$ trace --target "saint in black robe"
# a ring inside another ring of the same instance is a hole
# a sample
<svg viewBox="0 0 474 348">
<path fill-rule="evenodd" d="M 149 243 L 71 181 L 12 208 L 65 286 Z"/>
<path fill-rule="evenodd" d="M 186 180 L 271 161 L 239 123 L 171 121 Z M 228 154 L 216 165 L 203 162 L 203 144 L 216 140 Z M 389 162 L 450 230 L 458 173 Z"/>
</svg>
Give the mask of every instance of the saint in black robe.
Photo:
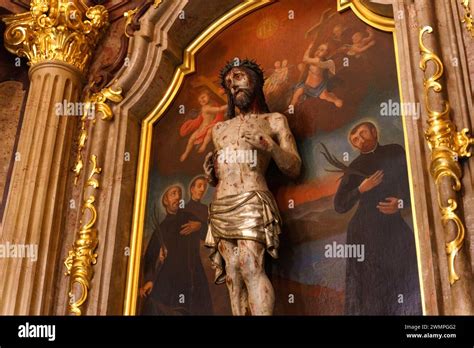
<svg viewBox="0 0 474 348">
<path fill-rule="evenodd" d="M 195 247 L 193 251 L 195 253 L 199 263 L 199 272 L 197 272 L 195 280 L 195 297 L 199 302 L 200 307 L 198 309 L 199 314 L 204 315 L 209 315 L 213 314 L 211 295 L 210 296 L 209 284 L 204 271 L 201 261 L 199 248 L 201 247 L 200 240 L 204 241 L 206 237 L 208 226 L 208 206 L 198 201 L 190 199 L 183 211 L 188 212 L 197 218 L 197 220 L 201 222 L 202 226 L 199 232 L 196 232 L 193 237 L 193 244 Z"/>
<path fill-rule="evenodd" d="M 200 236 L 200 239 L 204 241 L 206 237 L 208 224 L 208 207 L 207 205 L 195 200 L 191 199 L 190 199 L 186 206 L 184 210 L 189 212 L 195 216 L 203 225 L 205 225 L 203 229 L 200 230 L 203 232 Z"/>
<path fill-rule="evenodd" d="M 352 174 L 344 174 L 334 200 L 335 210 L 339 213 L 345 213 L 359 203 L 358 207 L 348 226 L 347 235 L 347 244 L 365 245 L 365 260 L 360 262 L 355 258 L 347 258 L 346 271 L 345 312 L 352 315 L 389 315 L 422 314 L 414 233 L 403 219 L 400 212 L 390 215 L 384 214 L 377 209 L 377 205 L 389 197 L 395 197 L 402 200 L 405 208 L 410 207 L 410 200 L 406 161 L 404 150 L 399 144 L 378 145 L 374 151 L 358 156 L 349 166 L 369 176 L 381 169 L 384 173 L 383 181 L 370 191 L 361 194 L 357 188 L 365 178 Z"/>
<path fill-rule="evenodd" d="M 153 233 L 146 250 L 144 262 L 144 282 L 153 281 L 153 289 L 145 301 L 142 314 L 147 315 L 185 315 L 192 314 L 199 315 L 210 314 L 210 298 L 203 298 L 202 292 L 209 294 L 208 285 L 199 254 L 199 236 L 205 232 L 206 225 L 202 224 L 201 229 L 186 236 L 180 234 L 183 225 L 190 221 L 199 221 L 196 217 L 190 213 L 180 209 L 176 214 L 167 214 L 164 220 L 160 223 L 159 228 Z M 167 256 L 162 265 L 158 262 L 160 249 L 164 245 L 167 250 Z M 207 288 L 203 291 L 203 286 Z"/>
</svg>

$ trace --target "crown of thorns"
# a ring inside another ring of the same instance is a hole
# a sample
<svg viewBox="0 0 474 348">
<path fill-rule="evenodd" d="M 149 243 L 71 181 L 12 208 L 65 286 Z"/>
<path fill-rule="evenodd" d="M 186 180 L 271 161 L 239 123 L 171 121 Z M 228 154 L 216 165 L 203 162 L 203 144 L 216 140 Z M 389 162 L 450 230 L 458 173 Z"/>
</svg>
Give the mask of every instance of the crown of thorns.
<svg viewBox="0 0 474 348">
<path fill-rule="evenodd" d="M 251 69 L 256 75 L 258 80 L 263 86 L 264 80 L 264 73 L 262 68 L 257 64 L 255 60 L 243 59 L 245 60 L 236 60 L 228 61 L 224 67 L 220 72 L 221 85 L 224 89 L 227 88 L 225 82 L 225 77 L 232 69 L 237 67 Z"/>
</svg>

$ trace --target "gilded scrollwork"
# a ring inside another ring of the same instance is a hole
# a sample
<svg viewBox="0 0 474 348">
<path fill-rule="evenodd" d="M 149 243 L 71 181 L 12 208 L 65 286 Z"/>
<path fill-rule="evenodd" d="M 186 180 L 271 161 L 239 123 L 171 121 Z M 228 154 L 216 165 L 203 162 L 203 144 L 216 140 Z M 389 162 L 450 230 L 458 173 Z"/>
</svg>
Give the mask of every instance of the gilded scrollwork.
<svg viewBox="0 0 474 348">
<path fill-rule="evenodd" d="M 69 308 L 70 313 L 76 315 L 82 315 L 81 307 L 87 299 L 90 283 L 93 276 L 93 270 L 92 266 L 96 264 L 98 255 L 94 252 L 98 244 L 98 233 L 95 227 L 97 216 L 97 211 L 95 206 L 96 198 L 95 194 L 90 194 L 90 189 L 98 189 L 100 185 L 98 175 L 103 171 L 98 165 L 97 155 L 92 155 L 90 160 L 92 167 L 89 176 L 86 181 L 84 189 L 85 200 L 81 211 L 82 217 L 80 222 L 81 226 L 73 246 L 64 262 L 66 269 L 66 275 L 70 275 Z M 82 152 L 85 147 L 88 135 L 87 122 L 89 119 L 93 124 L 98 116 L 105 121 L 111 121 L 113 118 L 113 113 L 111 107 L 107 105 L 107 101 L 118 102 L 122 101 L 122 88 L 118 88 L 108 87 L 97 93 L 93 93 L 85 98 L 85 111 L 81 118 L 81 126 L 78 143 L 79 147 L 76 163 L 73 169 L 76 183 L 84 165 L 83 162 Z"/>
<path fill-rule="evenodd" d="M 104 120 L 109 121 L 113 119 L 113 113 L 111 107 L 107 103 L 107 101 L 111 101 L 115 103 L 121 102 L 123 98 L 122 95 L 122 90 L 119 86 L 115 91 L 113 87 L 108 87 L 99 92 L 92 95 L 89 102 L 94 104 L 95 106 L 94 108 L 97 115 L 102 113 L 101 119 Z"/>
<path fill-rule="evenodd" d="M 474 7 L 471 2 L 473 0 L 461 0 L 461 4 L 464 10 L 464 13 L 462 18 L 462 22 L 465 23 L 467 29 L 474 38 L 474 20 L 472 10 L 473 6 Z"/>
<path fill-rule="evenodd" d="M 124 36 L 130 39 L 136 31 L 140 29 L 140 20 L 152 5 L 154 9 L 157 9 L 162 2 L 162 0 L 143 0 L 141 4 L 137 7 L 133 9 L 127 11 L 122 15 L 126 18 Z"/>
<path fill-rule="evenodd" d="M 4 17 L 3 20 L 7 26 L 4 35 L 5 47 L 11 52 L 21 57 L 26 57 L 31 65 L 46 61 L 59 60 L 74 66 L 82 72 L 86 70 L 94 48 L 100 37 L 101 32 L 108 24 L 108 13 L 105 7 L 101 5 L 90 7 L 85 6 L 82 2 L 78 2 L 62 0 L 32 0 L 29 12 Z"/>
<path fill-rule="evenodd" d="M 93 274 L 92 266 L 97 263 L 97 254 L 94 252 L 98 244 L 98 233 L 96 228 L 94 227 L 97 219 L 97 211 L 95 207 L 96 196 L 91 193 L 84 202 L 82 213 L 81 228 L 78 233 L 77 237 L 72 248 L 64 262 L 65 266 L 67 270 L 66 275 L 70 275 L 69 308 L 70 313 L 76 315 L 82 315 L 81 307 L 87 299 L 90 284 Z M 111 101 L 116 103 L 122 101 L 122 88 L 107 87 L 99 92 L 88 95 L 85 99 L 84 113 L 81 118 L 81 128 L 79 133 L 78 146 L 78 152 L 75 165 L 73 169 L 76 183 L 84 166 L 82 152 L 85 147 L 88 135 L 87 121 L 95 122 L 98 116 L 105 121 L 109 121 L 113 119 L 113 111 L 106 101 Z M 84 191 L 85 195 L 89 188 L 98 189 L 100 185 L 97 176 L 101 173 L 102 169 L 97 165 L 97 155 L 92 155 L 90 160 L 92 165 L 91 171 L 85 185 Z M 79 291 L 80 296 L 76 297 Z"/>
<path fill-rule="evenodd" d="M 109 101 L 117 103 L 122 101 L 122 90 L 119 86 L 116 90 L 112 87 L 108 87 L 100 91 L 101 92 L 91 94 L 85 97 L 84 104 L 85 102 L 84 112 L 81 118 L 81 124 L 78 137 L 78 147 L 76 160 L 73 169 L 75 177 L 75 185 L 77 182 L 84 165 L 83 160 L 82 152 L 85 147 L 88 136 L 88 121 L 94 123 L 97 116 L 101 115 L 101 120 L 109 121 L 113 119 L 113 113 L 111 107 L 106 103 Z"/>
<path fill-rule="evenodd" d="M 127 32 L 127 28 L 131 25 L 133 20 L 133 16 L 138 12 L 138 8 L 133 9 L 128 11 L 127 10 L 124 14 L 125 19 L 126 17 L 125 30 L 125 35 L 129 38 L 133 36 Z"/>
<path fill-rule="evenodd" d="M 64 262 L 67 270 L 65 274 L 70 276 L 69 301 L 68 309 L 71 314 L 78 315 L 82 314 L 81 306 L 83 305 L 87 298 L 91 280 L 93 276 L 93 270 L 92 266 L 96 264 L 98 255 L 94 252 L 98 244 L 98 233 L 95 227 L 97 219 L 97 211 L 95 206 L 96 198 L 94 193 L 90 193 L 85 200 L 82 209 L 82 213 L 81 228 L 71 250 L 69 252 L 67 257 Z M 95 190 L 99 188 L 99 183 L 97 176 L 101 173 L 102 169 L 98 166 L 96 155 L 92 155 L 90 160 L 92 167 L 90 174 L 86 183 L 86 188 L 89 187 Z"/>
<path fill-rule="evenodd" d="M 425 108 L 428 115 L 428 128 L 424 134 L 431 152 L 431 159 L 430 172 L 435 181 L 438 192 L 438 201 L 442 222 L 445 227 L 451 222 L 456 228 L 457 233 L 455 239 L 445 244 L 448 257 L 449 282 L 452 286 L 460 278 L 456 272 L 455 263 L 456 257 L 463 245 L 465 237 L 465 226 L 457 212 L 458 204 L 454 198 L 443 199 L 441 193 L 441 179 L 446 177 L 451 178 L 453 191 L 457 192 L 461 190 L 461 184 L 462 170 L 459 160 L 464 157 L 471 157 L 469 147 L 474 143 L 474 139 L 468 135 L 468 128 L 457 132 L 456 125 L 451 121 L 449 103 L 444 100 L 441 110 L 437 110 L 430 102 L 430 96 L 432 92 L 439 93 L 444 89 L 440 81 L 444 72 L 444 67 L 440 58 L 432 51 L 426 47 L 423 41 L 424 35 L 433 32 L 432 27 L 426 26 L 419 31 L 419 44 L 421 55 L 420 67 L 426 74 L 429 61 L 433 64 L 434 72 L 424 78 L 424 98 Z"/>
</svg>

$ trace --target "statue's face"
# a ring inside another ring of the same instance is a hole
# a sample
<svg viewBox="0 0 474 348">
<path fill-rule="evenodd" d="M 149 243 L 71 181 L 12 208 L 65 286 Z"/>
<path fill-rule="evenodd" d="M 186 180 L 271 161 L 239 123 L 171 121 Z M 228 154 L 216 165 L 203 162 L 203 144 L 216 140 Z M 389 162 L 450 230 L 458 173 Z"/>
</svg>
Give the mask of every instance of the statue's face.
<svg viewBox="0 0 474 348">
<path fill-rule="evenodd" d="M 182 196 L 181 189 L 178 187 L 173 187 L 167 191 L 165 196 L 164 203 L 167 212 L 172 214 L 176 214 L 179 208 L 179 203 L 181 199 L 181 194 Z"/>
<path fill-rule="evenodd" d="M 240 110 L 244 110 L 248 108 L 253 101 L 254 93 L 254 87 L 248 74 L 245 70 L 238 67 L 235 67 L 226 74 L 225 81 L 226 87 L 228 88 L 234 101 L 234 105 L 238 107 Z"/>
<path fill-rule="evenodd" d="M 376 147 L 378 139 L 377 130 L 365 125 L 359 127 L 355 133 L 350 136 L 350 140 L 353 146 L 359 150 L 364 153 L 372 151 Z"/>
<path fill-rule="evenodd" d="M 191 192 L 191 198 L 195 201 L 200 201 L 204 195 L 206 191 L 207 187 L 207 182 L 203 179 L 197 179 L 194 183 L 190 190 Z"/>
</svg>

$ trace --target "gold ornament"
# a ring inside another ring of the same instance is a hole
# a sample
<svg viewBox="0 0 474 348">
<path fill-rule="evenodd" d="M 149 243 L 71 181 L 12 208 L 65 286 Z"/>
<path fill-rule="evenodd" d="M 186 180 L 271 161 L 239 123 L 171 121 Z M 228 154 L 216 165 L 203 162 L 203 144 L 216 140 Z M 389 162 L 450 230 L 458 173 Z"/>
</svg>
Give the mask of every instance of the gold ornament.
<svg viewBox="0 0 474 348">
<path fill-rule="evenodd" d="M 82 315 L 81 307 L 87 299 L 88 293 L 93 275 L 93 270 L 92 266 L 96 264 L 98 255 L 94 252 L 98 244 L 98 233 L 95 225 L 97 218 L 97 211 L 95 206 L 96 198 L 95 194 L 90 194 L 85 201 L 82 210 L 82 219 L 80 223 L 83 224 L 79 231 L 73 246 L 64 262 L 67 270 L 65 275 L 70 275 L 69 308 L 70 313 L 76 315 Z M 83 168 L 83 164 L 82 151 L 85 147 L 88 132 L 87 131 L 86 123 L 89 118 L 94 123 L 97 115 L 102 114 L 101 119 L 105 121 L 109 121 L 113 119 L 113 113 L 111 107 L 105 103 L 109 100 L 113 102 L 118 102 L 122 101 L 122 90 L 119 86 L 115 91 L 112 87 L 108 87 L 85 98 L 85 111 L 81 119 L 81 129 L 79 135 L 79 145 L 76 163 L 73 170 L 75 174 L 75 184 Z M 92 165 L 92 169 L 84 187 L 84 195 L 87 196 L 88 187 L 95 190 L 99 188 L 99 181 L 97 177 L 103 170 L 97 165 L 97 155 L 92 155 L 90 161 Z M 75 298 L 78 291 L 80 294 L 79 298 Z"/>
<path fill-rule="evenodd" d="M 88 136 L 87 121 L 89 120 L 93 123 L 95 123 L 95 116 L 102 113 L 101 119 L 107 121 L 113 120 L 113 113 L 111 107 L 105 103 L 109 100 L 116 103 L 122 101 L 123 97 L 121 96 L 122 90 L 119 86 L 115 91 L 112 87 L 109 87 L 91 95 L 87 95 L 85 99 L 85 111 L 81 119 L 81 126 L 78 138 L 78 150 L 75 164 L 72 170 L 73 170 L 75 177 L 74 183 L 77 184 L 78 179 L 84 165 L 83 162 L 82 151 L 85 147 Z"/>
<path fill-rule="evenodd" d="M 473 0 L 461 0 L 461 5 L 463 6 L 464 10 L 464 14 L 462 19 L 462 23 L 465 23 L 467 29 L 474 38 L 474 21 L 471 9 L 471 1 Z"/>
<path fill-rule="evenodd" d="M 108 25 L 108 14 L 106 8 L 100 5 L 87 7 L 80 1 L 50 0 L 31 0 L 30 12 L 3 17 L 3 20 L 7 26 L 4 35 L 5 46 L 7 50 L 21 57 L 26 57 L 31 65 L 46 61 L 58 60 L 74 66 L 83 73 L 86 69 L 95 46 L 99 40 L 101 31 Z"/>
<path fill-rule="evenodd" d="M 474 139 L 468 135 L 468 129 L 462 129 L 459 133 L 451 119 L 449 103 L 445 101 L 441 111 L 435 110 L 430 103 L 429 96 L 430 92 L 440 93 L 443 87 L 439 81 L 443 75 L 444 67 L 439 57 L 425 46 L 423 42 L 424 33 L 432 33 L 433 29 L 427 25 L 419 31 L 419 45 L 421 53 L 420 69 L 426 72 L 428 62 L 433 62 L 435 70 L 433 74 L 424 78 L 424 96 L 425 106 L 428 116 L 428 128 L 425 133 L 426 140 L 431 151 L 431 159 L 430 172 L 436 183 L 438 194 L 438 201 L 443 227 L 451 222 L 455 225 L 457 233 L 455 239 L 445 244 L 448 257 L 449 282 L 452 286 L 459 278 L 456 272 L 454 263 L 456 256 L 463 245 L 465 237 L 465 227 L 463 222 L 456 212 L 458 205 L 455 199 L 449 198 L 444 203 L 440 193 L 442 189 L 440 179 L 447 177 L 451 178 L 453 182 L 452 189 L 457 192 L 461 190 L 462 169 L 459 163 L 460 158 L 472 156 L 469 147 L 474 143 Z"/>
<path fill-rule="evenodd" d="M 125 19 L 126 17 L 125 30 L 125 35 L 129 38 L 133 37 L 132 36 L 126 32 L 129 25 L 131 25 L 132 22 L 135 15 L 138 11 L 138 8 L 136 8 L 125 12 L 124 15 Z"/>
<path fill-rule="evenodd" d="M 82 315 L 81 307 L 87 298 L 90 285 L 93 275 L 93 270 L 92 266 L 96 264 L 98 255 L 94 252 L 98 244 L 98 234 L 95 226 L 97 218 L 97 212 L 94 204 L 96 199 L 93 193 L 85 200 L 82 210 L 83 217 L 87 215 L 87 220 L 81 221 L 82 226 L 75 241 L 73 246 L 64 262 L 67 270 L 65 274 L 70 276 L 69 304 L 68 308 L 70 313 L 76 315 Z M 92 168 L 85 187 L 91 187 L 96 190 L 99 186 L 99 182 L 95 176 L 101 173 L 102 169 L 97 164 L 97 156 L 92 154 L 91 158 Z"/>
</svg>

